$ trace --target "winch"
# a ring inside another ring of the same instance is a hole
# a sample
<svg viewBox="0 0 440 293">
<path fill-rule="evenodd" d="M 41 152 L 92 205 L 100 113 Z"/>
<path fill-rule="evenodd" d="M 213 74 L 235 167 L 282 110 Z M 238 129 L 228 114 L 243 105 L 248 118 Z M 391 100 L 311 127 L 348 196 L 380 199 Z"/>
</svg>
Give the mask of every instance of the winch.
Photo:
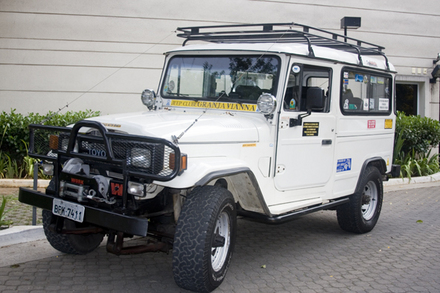
<svg viewBox="0 0 440 293">
<path fill-rule="evenodd" d="M 75 197 L 80 202 L 84 202 L 88 200 L 92 200 L 98 202 L 103 202 L 107 204 L 115 204 L 117 200 L 109 195 L 110 178 L 100 175 L 90 175 L 90 166 L 86 164 L 79 158 L 72 158 L 66 162 L 62 170 L 62 174 L 60 182 L 60 191 L 59 193 L 60 197 L 68 196 Z"/>
</svg>

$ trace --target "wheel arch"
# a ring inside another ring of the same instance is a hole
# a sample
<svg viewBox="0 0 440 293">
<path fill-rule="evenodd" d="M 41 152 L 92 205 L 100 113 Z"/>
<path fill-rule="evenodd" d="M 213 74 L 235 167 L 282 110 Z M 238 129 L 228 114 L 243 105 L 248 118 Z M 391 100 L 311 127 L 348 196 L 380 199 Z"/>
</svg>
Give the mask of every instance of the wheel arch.
<svg viewBox="0 0 440 293">
<path fill-rule="evenodd" d="M 362 177 L 364 176 L 366 169 L 370 166 L 377 168 L 382 175 L 385 175 L 387 171 L 386 164 L 385 160 L 381 157 L 373 157 L 368 159 L 363 163 L 363 164 L 359 174 L 359 177 L 357 182 L 355 191 L 359 190 Z"/>
<path fill-rule="evenodd" d="M 262 214 L 270 215 L 270 212 L 265 201 L 257 180 L 253 172 L 247 167 L 241 167 L 227 170 L 218 170 L 207 174 L 202 178 L 196 182 L 195 186 L 214 185 L 219 185 L 229 190 L 232 194 L 236 203 L 238 203 L 240 208 L 245 210 Z"/>
</svg>

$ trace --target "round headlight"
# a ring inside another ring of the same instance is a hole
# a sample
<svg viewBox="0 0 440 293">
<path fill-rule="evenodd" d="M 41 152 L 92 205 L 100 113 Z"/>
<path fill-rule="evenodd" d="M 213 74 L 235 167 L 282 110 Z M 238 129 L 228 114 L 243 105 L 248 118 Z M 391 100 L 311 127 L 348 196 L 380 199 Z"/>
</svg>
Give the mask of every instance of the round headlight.
<svg viewBox="0 0 440 293">
<path fill-rule="evenodd" d="M 257 102 L 258 107 L 259 111 L 263 113 L 264 114 L 269 114 L 273 113 L 276 107 L 276 98 L 272 95 L 268 93 L 263 93 L 259 98 Z"/>
<path fill-rule="evenodd" d="M 155 98 L 156 98 L 154 90 L 150 89 L 147 89 L 143 91 L 141 96 L 142 102 L 142 103 L 148 107 L 148 109 L 152 109 L 155 103 Z"/>
</svg>

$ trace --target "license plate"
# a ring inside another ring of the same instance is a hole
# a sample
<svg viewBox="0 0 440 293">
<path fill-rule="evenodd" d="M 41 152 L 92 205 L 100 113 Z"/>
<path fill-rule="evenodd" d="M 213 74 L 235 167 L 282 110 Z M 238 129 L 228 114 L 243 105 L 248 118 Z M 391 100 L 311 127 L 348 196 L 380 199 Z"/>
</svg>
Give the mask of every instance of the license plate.
<svg viewBox="0 0 440 293">
<path fill-rule="evenodd" d="M 67 218 L 74 221 L 83 223 L 84 217 L 85 210 L 84 206 L 65 201 L 58 199 L 54 198 L 53 201 L 52 213 L 55 215 Z"/>
</svg>

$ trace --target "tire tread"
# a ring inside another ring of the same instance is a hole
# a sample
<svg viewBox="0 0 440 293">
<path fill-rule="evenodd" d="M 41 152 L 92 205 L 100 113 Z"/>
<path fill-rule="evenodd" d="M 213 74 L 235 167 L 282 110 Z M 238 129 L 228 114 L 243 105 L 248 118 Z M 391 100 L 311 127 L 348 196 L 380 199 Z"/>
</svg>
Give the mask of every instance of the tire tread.
<svg viewBox="0 0 440 293">
<path fill-rule="evenodd" d="M 47 210 L 42 210 L 43 225 L 43 229 L 47 239 L 51 246 L 57 250 L 64 253 L 71 254 L 78 254 L 76 255 L 86 254 L 96 249 L 100 244 L 104 236 L 103 234 L 76 235 L 61 234 L 53 232 L 49 228 L 52 221 L 53 216 L 51 212 Z M 71 221 L 67 224 L 73 228 L 75 224 Z M 70 220 L 65 220 L 65 226 L 67 221 Z"/>
<path fill-rule="evenodd" d="M 368 166 L 362 176 L 358 185 L 358 189 L 350 197 L 349 202 L 337 208 L 337 218 L 339 226 L 346 231 L 360 234 L 370 232 L 376 224 L 380 215 L 383 197 L 383 186 L 380 172 L 376 167 Z M 363 218 L 361 210 L 361 201 L 364 186 L 370 181 L 374 181 L 376 184 L 378 195 L 378 201 L 375 214 L 371 220 L 365 221 Z"/>
<path fill-rule="evenodd" d="M 220 187 L 212 186 L 196 187 L 187 198 L 179 218 L 174 239 L 173 256 L 173 273 L 176 284 L 182 288 L 198 292 L 210 292 L 216 288 L 220 284 L 222 280 L 213 284 L 210 280 L 210 268 L 205 261 L 201 261 L 206 257 L 205 253 L 210 253 L 211 245 L 207 232 L 211 227 L 215 226 L 216 219 L 213 215 L 227 202 L 235 205 L 233 198 L 229 191 Z M 229 255 L 226 261 L 226 273 L 232 253 L 233 249 L 235 234 L 235 228 L 231 228 L 231 245 L 229 249 Z M 231 226 L 235 227 L 236 216 L 234 208 L 233 213 Z"/>
</svg>

